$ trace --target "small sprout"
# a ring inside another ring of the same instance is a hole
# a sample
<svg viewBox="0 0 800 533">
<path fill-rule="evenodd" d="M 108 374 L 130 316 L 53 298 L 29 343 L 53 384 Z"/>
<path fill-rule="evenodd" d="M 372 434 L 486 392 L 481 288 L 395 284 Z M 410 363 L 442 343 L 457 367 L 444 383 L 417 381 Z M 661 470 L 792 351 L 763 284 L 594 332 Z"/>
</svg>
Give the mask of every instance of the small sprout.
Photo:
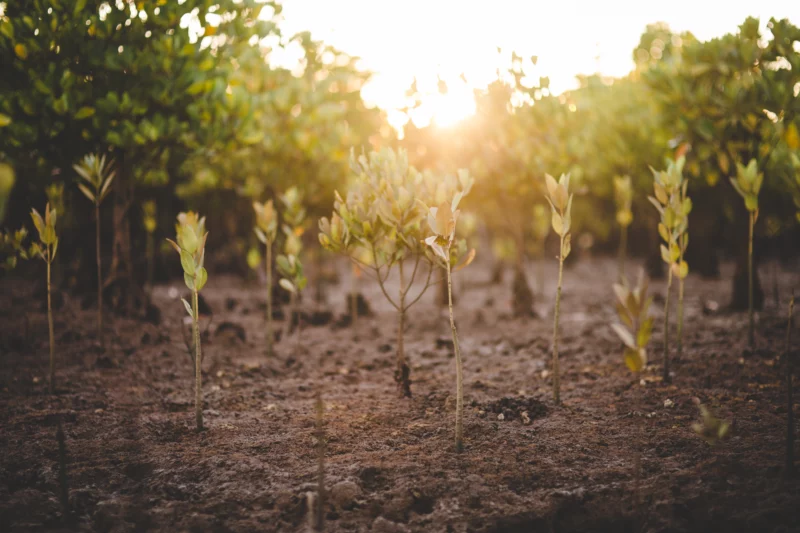
<svg viewBox="0 0 800 533">
<path fill-rule="evenodd" d="M 613 288 L 616 298 L 616 308 L 621 323 L 612 324 L 612 327 L 625 346 L 623 355 L 626 366 L 633 372 L 637 373 L 642 371 L 647 363 L 647 347 L 652 333 L 653 319 L 647 315 L 653 298 L 647 296 L 648 285 L 641 271 L 635 288 L 630 288 L 624 277 L 622 283 L 614 284 Z"/>
<path fill-rule="evenodd" d="M 300 319 L 298 309 L 298 302 L 301 291 L 306 287 L 307 282 L 300 259 L 300 254 L 302 250 L 302 236 L 304 231 L 306 211 L 302 204 L 303 194 L 295 187 L 291 187 L 279 198 L 284 207 L 283 214 L 284 223 L 281 229 L 285 236 L 283 254 L 276 258 L 279 273 L 282 277 L 279 281 L 279 285 L 290 293 L 290 311 L 286 334 L 287 338 L 295 317 L 297 315 L 297 327 L 296 344 L 299 345 L 300 335 Z"/>
<path fill-rule="evenodd" d="M 749 318 L 748 339 L 749 346 L 753 348 L 755 343 L 754 330 L 753 287 L 753 246 L 754 226 L 759 214 L 758 205 L 758 197 L 764 178 L 763 173 L 758 171 L 757 161 L 752 158 L 746 167 L 737 162 L 737 176 L 731 179 L 732 186 L 744 200 L 746 209 L 749 213 L 748 267 L 748 314 Z"/>
<path fill-rule="evenodd" d="M 266 351 L 268 356 L 272 354 L 272 347 L 274 339 L 272 319 L 272 259 L 273 245 L 277 237 L 278 221 L 278 216 L 273 204 L 273 200 L 264 203 L 254 202 L 253 206 L 255 213 L 256 223 L 254 231 L 259 241 L 266 246 L 266 266 L 267 288 L 267 311 Z M 258 264 L 258 251 L 253 258 L 248 252 L 248 263 L 254 269 Z"/>
<path fill-rule="evenodd" d="M 463 263 L 458 264 L 462 258 L 457 254 L 452 254 L 457 224 L 460 212 L 457 208 L 462 196 L 468 192 L 470 187 L 464 190 L 451 199 L 443 201 L 436 207 L 429 208 L 427 218 L 432 234 L 423 241 L 434 251 L 434 262 L 446 270 L 447 280 L 449 316 L 456 361 L 457 386 L 456 403 L 456 428 L 455 433 L 456 451 L 461 452 L 463 448 L 463 364 L 453 310 L 452 285 L 452 272 L 466 266 L 474 259 L 475 253 L 474 249 L 463 255 Z M 462 249 L 466 249 L 465 242 Z"/>
<path fill-rule="evenodd" d="M 73 165 L 74 169 L 83 181 L 77 184 L 80 191 L 95 205 L 96 233 L 96 256 L 97 278 L 97 335 L 102 348 L 104 346 L 103 317 L 103 287 L 100 240 L 101 231 L 100 206 L 110 191 L 110 186 L 117 172 L 111 169 L 113 162 L 106 163 L 106 155 L 101 155 L 90 154 L 85 156 L 79 164 Z"/>
<path fill-rule="evenodd" d="M 701 416 L 700 421 L 692 424 L 692 429 L 704 440 L 710 445 L 713 446 L 725 439 L 729 435 L 730 429 L 730 423 L 724 420 L 716 418 L 710 410 L 704 405 L 698 404 Z"/>
<path fill-rule="evenodd" d="M 616 207 L 616 221 L 620 228 L 620 236 L 618 265 L 620 281 L 624 278 L 625 274 L 624 270 L 627 252 L 627 230 L 633 220 L 632 205 L 633 194 L 630 176 L 618 176 L 614 178 L 614 195 Z"/>
<path fill-rule="evenodd" d="M 49 202 L 46 206 L 44 219 L 36 209 L 32 209 L 31 216 L 39 236 L 39 242 L 33 244 L 29 252 L 30 257 L 38 256 L 47 263 L 47 300 L 49 335 L 50 359 L 49 393 L 53 394 L 54 390 L 55 368 L 55 352 L 54 329 L 51 298 L 51 266 L 55 258 L 58 246 L 58 240 L 56 229 L 57 211 L 51 208 Z"/>
<path fill-rule="evenodd" d="M 560 377 L 558 353 L 558 343 L 559 339 L 558 330 L 563 273 L 563 265 L 571 250 L 571 208 L 573 196 L 569 191 L 570 174 L 562 174 L 558 182 L 547 173 L 545 177 L 548 194 L 547 199 L 551 207 L 551 221 L 553 229 L 560 237 L 559 271 L 554 316 L 553 347 L 553 384 L 554 400 L 556 404 L 560 404 Z"/>
<path fill-rule="evenodd" d="M 683 281 L 688 274 L 689 268 L 683 257 L 688 244 L 688 216 L 692 208 L 692 202 L 687 196 L 688 181 L 684 179 L 682 171 L 686 159 L 682 156 L 675 161 L 669 161 L 667 171 L 657 171 L 651 168 L 654 178 L 654 195 L 647 198 L 661 215 L 657 231 L 665 243 L 660 246 L 662 259 L 668 266 L 668 279 L 665 299 L 664 316 L 664 357 L 663 378 L 667 383 L 670 379 L 669 362 L 669 300 L 673 276 L 678 276 L 680 284 L 678 313 L 679 317 L 678 334 L 679 352 L 682 345 L 683 299 Z"/>
<path fill-rule="evenodd" d="M 208 234 L 205 230 L 205 217 L 200 217 L 192 211 L 185 213 L 180 213 L 177 218 L 176 231 L 176 241 L 166 239 L 179 254 L 184 274 L 185 283 L 192 293 L 192 304 L 182 298 L 181 300 L 193 324 L 195 376 L 195 410 L 197 429 L 203 430 L 202 395 L 202 356 L 199 327 L 199 309 L 198 297 L 199 291 L 207 284 L 208 274 L 204 267 L 205 249 Z"/>
</svg>

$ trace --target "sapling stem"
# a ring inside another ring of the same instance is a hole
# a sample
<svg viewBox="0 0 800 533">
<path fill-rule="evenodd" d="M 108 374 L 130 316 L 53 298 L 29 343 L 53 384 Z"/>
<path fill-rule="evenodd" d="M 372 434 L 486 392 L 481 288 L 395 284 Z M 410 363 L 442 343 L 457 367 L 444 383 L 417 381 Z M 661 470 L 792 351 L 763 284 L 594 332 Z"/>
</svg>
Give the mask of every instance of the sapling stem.
<svg viewBox="0 0 800 533">
<path fill-rule="evenodd" d="M 791 348 L 791 333 L 793 320 L 794 298 L 794 291 L 792 291 L 789 307 L 787 326 L 785 355 L 786 363 L 787 410 L 787 433 L 786 456 L 786 477 L 791 480 L 794 476 L 794 424 L 793 401 L 793 374 Z"/>
<path fill-rule="evenodd" d="M 564 262 L 563 251 L 559 255 L 559 265 L 557 289 L 554 316 L 553 345 L 553 385 L 554 401 L 557 405 L 560 404 L 560 374 L 558 349 L 559 345 L 559 327 L 560 301 L 562 288 L 563 270 L 563 260 Z M 562 235 L 560 240 L 561 244 L 560 250 L 564 250 L 564 236 Z"/>
<path fill-rule="evenodd" d="M 325 499 L 325 444 L 324 421 L 324 406 L 321 393 L 318 391 L 315 404 L 316 418 L 316 423 L 318 464 L 317 481 L 318 485 L 316 503 L 314 526 L 315 531 L 323 531 L 325 523 L 324 509 Z"/>
<path fill-rule="evenodd" d="M 398 265 L 399 271 L 398 330 L 397 365 L 395 378 L 403 396 L 407 397 L 411 397 L 410 382 L 410 370 L 405 356 L 404 347 L 404 336 L 406 309 L 405 301 L 406 291 L 405 284 L 403 260 L 400 260 Z"/>
<path fill-rule="evenodd" d="M 195 406 L 196 422 L 198 431 L 203 429 L 202 396 L 201 386 L 202 384 L 202 359 L 201 344 L 199 328 L 199 313 L 198 291 L 193 289 L 193 331 L 195 347 Z"/>
<path fill-rule="evenodd" d="M 684 300 L 684 277 L 679 274 L 678 279 L 679 286 L 678 295 L 677 322 L 677 355 L 679 359 L 682 355 L 682 340 L 683 322 L 684 310 L 683 306 Z M 680 240 L 680 248 L 681 250 L 679 260 L 679 265 L 683 263 L 684 235 L 681 235 Z"/>
<path fill-rule="evenodd" d="M 152 233 L 148 232 L 146 240 L 146 248 L 147 270 L 147 286 L 150 291 L 152 291 L 153 282 L 154 274 L 154 238 Z"/>
<path fill-rule="evenodd" d="M 101 348 L 105 348 L 103 326 L 103 286 L 101 266 L 101 253 L 100 206 L 99 200 L 95 200 L 95 207 L 96 229 L 96 255 L 97 277 L 97 325 L 98 331 L 97 333 Z"/>
<path fill-rule="evenodd" d="M 266 300 L 266 352 L 267 356 L 271 356 L 273 352 L 274 333 L 273 332 L 273 310 L 272 293 L 273 289 L 272 284 L 272 243 L 268 242 L 266 246 L 266 283 L 267 287 Z"/>
<path fill-rule="evenodd" d="M 627 244 L 627 226 L 623 225 L 620 228 L 620 239 L 618 257 L 618 274 L 620 280 L 624 279 L 625 275 L 625 265 L 627 250 L 626 252 Z"/>
<path fill-rule="evenodd" d="M 463 451 L 463 367 L 460 349 L 453 311 L 452 290 L 452 279 L 451 266 L 449 261 L 446 262 L 447 276 L 448 298 L 449 313 L 456 364 L 457 389 L 456 394 L 456 419 L 455 442 L 457 452 Z M 449 245 L 446 250 L 448 258 L 450 253 Z"/>
<path fill-rule="evenodd" d="M 350 293 L 351 321 L 353 329 L 355 329 L 357 322 L 358 310 L 357 289 L 358 267 L 355 263 L 351 267 L 351 288 Z"/>
<path fill-rule="evenodd" d="M 49 393 L 54 395 L 55 367 L 55 352 L 54 329 L 52 310 L 51 287 L 51 262 L 52 260 L 50 248 L 48 245 L 46 254 L 47 270 L 47 304 L 48 316 L 49 338 L 49 350 L 50 354 L 49 365 Z"/>
<path fill-rule="evenodd" d="M 754 320 L 753 297 L 753 239 L 755 220 L 756 215 L 754 211 L 749 211 L 749 230 L 748 253 L 748 311 L 749 317 L 748 340 L 749 347 L 752 349 L 755 345 L 754 332 Z"/>
<path fill-rule="evenodd" d="M 670 301 L 670 297 L 673 275 L 671 266 L 668 270 L 668 278 L 666 290 L 664 309 L 664 330 L 663 335 L 664 347 L 663 356 L 664 360 L 663 369 L 663 382 L 670 382 L 670 372 L 669 368 L 670 364 L 669 357 L 669 321 Z"/>
</svg>

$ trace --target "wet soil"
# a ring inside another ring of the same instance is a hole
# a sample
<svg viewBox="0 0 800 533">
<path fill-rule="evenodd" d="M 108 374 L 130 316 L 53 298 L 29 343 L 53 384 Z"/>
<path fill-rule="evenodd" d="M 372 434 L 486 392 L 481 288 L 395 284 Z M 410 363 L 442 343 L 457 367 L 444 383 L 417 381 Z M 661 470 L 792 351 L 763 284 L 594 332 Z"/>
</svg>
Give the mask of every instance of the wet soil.
<svg viewBox="0 0 800 533">
<path fill-rule="evenodd" d="M 654 282 L 656 323 L 647 370 L 637 379 L 622 364 L 621 345 L 608 325 L 614 318 L 611 288 L 614 260 L 584 260 L 565 272 L 561 330 L 562 406 L 553 405 L 549 367 L 556 265 L 547 264 L 545 294 L 536 289 L 535 317 L 513 320 L 509 285 L 489 285 L 491 263 L 479 263 L 456 275 L 456 314 L 465 364 L 465 451 L 454 454 L 455 374 L 447 311 L 435 304 L 435 290 L 426 295 L 410 315 L 404 341 L 412 369 L 413 398 L 399 398 L 393 379 L 396 317 L 378 289 L 361 280 L 361 289 L 375 313 L 351 327 L 346 319 L 349 279 L 327 291 L 328 305 L 303 303 L 303 328 L 282 338 L 271 358 L 264 353 L 264 286 L 212 274 L 203 295 L 214 317 L 204 317 L 203 397 L 206 431 L 194 430 L 193 367 L 186 349 L 179 281 L 154 288 L 153 299 L 161 314 L 161 325 L 109 316 L 106 351 L 96 348 L 93 308 L 81 309 L 81 295 L 64 294 L 63 305 L 56 313 L 57 367 L 56 396 L 47 395 L 48 327 L 34 284 L 9 277 L 0 282 L 0 531 L 305 531 L 308 523 L 307 494 L 316 492 L 317 476 L 314 401 L 318 389 L 324 397 L 325 453 L 325 527 L 327 531 L 515 532 L 642 531 L 665 532 L 800 532 L 800 482 L 783 480 L 786 411 L 782 358 L 789 289 L 800 281 L 795 271 L 780 274 L 781 309 L 769 301 L 757 317 L 757 349 L 747 349 L 747 314 L 726 312 L 733 266 L 724 264 L 720 281 L 688 278 L 684 354 L 673 359 L 673 383 L 661 382 L 663 282 Z M 712 448 L 690 428 L 699 417 L 695 397 L 733 424 L 730 438 Z M 69 511 L 60 502 L 59 422 L 64 430 Z"/>
</svg>

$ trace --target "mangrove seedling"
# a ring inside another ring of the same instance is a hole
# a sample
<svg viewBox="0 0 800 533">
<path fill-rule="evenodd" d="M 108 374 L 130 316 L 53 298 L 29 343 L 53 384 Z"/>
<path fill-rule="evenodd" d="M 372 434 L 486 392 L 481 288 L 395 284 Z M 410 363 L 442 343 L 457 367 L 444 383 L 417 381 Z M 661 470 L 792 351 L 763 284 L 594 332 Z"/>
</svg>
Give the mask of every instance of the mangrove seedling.
<svg viewBox="0 0 800 533">
<path fill-rule="evenodd" d="M 148 200 L 143 202 L 142 207 L 142 220 L 143 226 L 147 235 L 146 242 L 147 279 L 147 283 L 148 291 L 152 289 L 154 271 L 155 255 L 155 243 L 154 236 L 157 225 L 156 210 L 156 204 L 155 200 Z"/>
<path fill-rule="evenodd" d="M 273 206 L 273 200 L 264 203 L 254 202 L 253 206 L 255 213 L 256 225 L 254 230 L 257 237 L 266 247 L 266 281 L 267 285 L 266 298 L 267 311 L 266 312 L 266 352 L 269 357 L 272 353 L 274 339 L 272 317 L 273 313 L 272 306 L 272 259 L 273 245 L 277 236 L 278 220 L 277 213 Z"/>
<path fill-rule="evenodd" d="M 713 446 L 725 439 L 729 435 L 730 425 L 727 421 L 717 418 L 705 405 L 698 403 L 698 407 L 700 411 L 701 416 L 699 421 L 692 424 L 692 429 L 705 441 L 710 445 Z"/>
<path fill-rule="evenodd" d="M 195 366 L 195 407 L 196 423 L 198 431 L 203 429 L 202 397 L 202 356 L 199 325 L 199 292 L 207 284 L 208 274 L 204 267 L 205 247 L 208 235 L 205 229 L 205 217 L 200 217 L 195 213 L 191 211 L 187 213 L 180 213 L 177 218 L 176 231 L 176 241 L 166 239 L 179 254 L 182 268 L 184 272 L 184 280 L 187 287 L 192 292 L 192 304 L 181 298 L 185 308 L 193 323 L 194 350 L 193 359 Z"/>
<path fill-rule="evenodd" d="M 299 344 L 300 334 L 300 319 L 298 311 L 298 300 L 300 292 L 307 286 L 307 278 L 305 277 L 302 264 L 295 254 L 290 253 L 291 247 L 287 247 L 286 254 L 277 255 L 276 262 L 279 274 L 283 277 L 279 281 L 279 285 L 290 294 L 290 309 L 286 332 L 285 336 L 288 337 L 295 316 L 297 316 L 297 324 L 296 343 Z"/>
<path fill-rule="evenodd" d="M 653 324 L 653 318 L 648 316 L 649 308 L 653 298 L 647 296 L 648 285 L 642 272 L 640 272 L 635 288 L 630 288 L 625 277 L 620 283 L 613 284 L 613 288 L 616 298 L 616 309 L 621 323 L 615 323 L 611 326 L 624 344 L 623 358 L 628 369 L 635 373 L 641 372 L 647 364 L 647 346 L 651 336 Z"/>
<path fill-rule="evenodd" d="M 410 367 L 404 351 L 404 334 L 407 312 L 423 295 L 432 284 L 431 278 L 434 265 L 427 251 L 428 246 L 422 241 L 430 234 L 422 223 L 427 218 L 427 205 L 437 205 L 459 193 L 463 195 L 472 187 L 472 179 L 466 171 L 459 171 L 458 176 L 441 177 L 422 174 L 409 164 L 406 152 L 386 149 L 357 157 L 351 154 L 351 167 L 355 178 L 345 201 L 337 191 L 334 213 L 342 222 L 326 219 L 320 222 L 320 241 L 323 247 L 346 255 L 377 282 L 384 296 L 396 311 L 398 318 L 395 380 L 402 396 L 411 397 Z M 399 281 L 396 298 L 389 295 L 386 282 L 395 269 L 398 273 Z M 418 275 L 425 280 L 415 295 L 410 294 Z M 358 247 L 365 249 L 370 259 L 369 263 L 359 260 Z M 419 266 L 428 263 L 428 274 L 423 275 Z M 412 265 L 410 276 L 405 267 Z"/>
<path fill-rule="evenodd" d="M 651 168 L 654 176 L 654 196 L 647 197 L 661 215 L 657 231 L 664 242 L 660 247 L 662 260 L 668 265 L 668 276 L 664 306 L 663 371 L 663 381 L 670 381 L 669 336 L 669 325 L 670 297 L 673 275 L 682 280 L 688 275 L 688 265 L 682 258 L 688 242 L 688 215 L 692 207 L 691 202 L 686 196 L 687 181 L 685 181 L 682 172 L 685 160 L 681 157 L 676 161 L 669 161 L 667 171 L 657 171 Z M 680 316 L 682 321 L 682 294 L 679 308 Z"/>
<path fill-rule="evenodd" d="M 614 194 L 616 209 L 616 221 L 620 228 L 620 236 L 618 256 L 618 275 L 620 280 L 623 280 L 625 276 L 625 263 L 627 255 L 627 236 L 628 228 L 631 224 L 633 220 L 632 209 L 632 200 L 633 194 L 630 176 L 618 176 L 614 178 Z"/>
<path fill-rule="evenodd" d="M 47 265 L 46 273 L 47 291 L 47 305 L 49 336 L 50 359 L 49 364 L 49 393 L 54 394 L 55 368 L 55 347 L 51 289 L 51 266 L 55 258 L 58 246 L 58 239 L 56 231 L 56 225 L 57 213 L 55 209 L 51 209 L 49 202 L 46 206 L 44 219 L 34 208 L 30 213 L 39 235 L 39 243 L 35 243 L 31 249 L 31 255 L 40 257 Z"/>
<path fill-rule="evenodd" d="M 571 250 L 571 209 L 573 194 L 569 192 L 570 174 L 562 174 L 557 182 L 551 175 L 547 174 L 545 176 L 548 194 L 547 199 L 551 207 L 551 222 L 554 230 L 560 237 L 559 270 L 554 315 L 553 348 L 552 370 L 553 374 L 553 392 L 555 404 L 560 404 L 560 377 L 558 353 L 560 300 L 562 291 L 563 265 Z"/>
<path fill-rule="evenodd" d="M 101 347 L 104 347 L 103 321 L 103 283 L 101 265 L 101 230 L 100 205 L 109 193 L 111 184 L 115 176 L 115 171 L 110 169 L 112 162 L 106 163 L 106 155 L 87 154 L 79 164 L 73 165 L 74 169 L 84 181 L 77 184 L 80 190 L 94 205 L 96 225 L 96 256 L 97 278 L 97 334 Z"/>
<path fill-rule="evenodd" d="M 450 202 L 444 201 L 437 207 L 430 207 L 428 214 L 428 224 L 433 234 L 425 239 L 425 243 L 434 251 L 434 261 L 446 270 L 447 280 L 449 314 L 456 365 L 456 418 L 455 441 L 456 451 L 461 452 L 463 448 L 463 365 L 453 310 L 452 285 L 453 260 L 458 261 L 458 257 L 452 254 L 459 211 L 457 207 L 463 194 L 459 193 Z M 469 254 L 463 264 L 455 268 L 460 268 L 470 263 L 474 257 L 474 248 Z"/>
<path fill-rule="evenodd" d="M 743 199 L 749 215 L 748 264 L 748 317 L 749 321 L 748 332 L 748 343 L 751 349 L 755 345 L 754 333 L 753 275 L 753 246 L 754 228 L 758 215 L 758 197 L 763 181 L 763 173 L 758 171 L 756 160 L 752 158 L 746 167 L 737 162 L 737 174 L 735 178 L 731 178 L 731 182 L 735 190 Z"/>
</svg>

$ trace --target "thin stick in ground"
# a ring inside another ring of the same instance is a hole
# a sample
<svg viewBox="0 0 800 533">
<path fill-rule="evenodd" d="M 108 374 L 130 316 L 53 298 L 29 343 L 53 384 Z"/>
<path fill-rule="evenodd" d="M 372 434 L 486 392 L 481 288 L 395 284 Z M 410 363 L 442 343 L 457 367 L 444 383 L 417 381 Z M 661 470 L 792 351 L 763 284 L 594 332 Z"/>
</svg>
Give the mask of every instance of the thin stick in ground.
<svg viewBox="0 0 800 533">
<path fill-rule="evenodd" d="M 791 345 L 791 333 L 793 320 L 794 298 L 794 291 L 792 291 L 789 307 L 787 325 L 785 352 L 784 353 L 786 368 L 787 411 L 787 432 L 786 455 L 786 477 L 791 480 L 794 476 L 794 439 L 793 386 L 793 375 Z"/>
</svg>

